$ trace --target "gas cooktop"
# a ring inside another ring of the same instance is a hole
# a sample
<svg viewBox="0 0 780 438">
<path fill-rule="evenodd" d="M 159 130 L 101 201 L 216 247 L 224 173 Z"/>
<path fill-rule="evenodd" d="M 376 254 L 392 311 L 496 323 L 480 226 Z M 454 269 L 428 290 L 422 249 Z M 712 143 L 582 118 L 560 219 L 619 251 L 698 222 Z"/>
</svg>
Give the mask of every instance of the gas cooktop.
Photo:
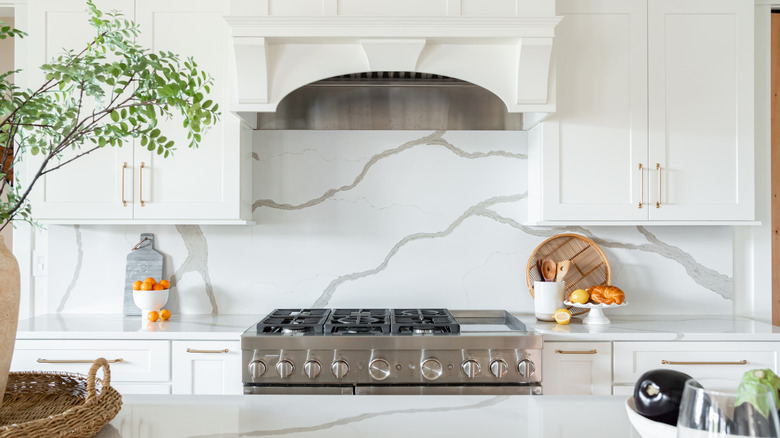
<svg viewBox="0 0 780 438">
<path fill-rule="evenodd" d="M 299 309 L 286 308 L 275 310 L 244 332 L 241 338 L 244 392 L 248 394 L 296 393 L 385 394 L 541 394 L 541 336 L 527 332 L 524 324 L 508 312 L 501 310 L 451 310 L 440 308 L 408 308 L 396 309 L 374 308 Z"/>
<path fill-rule="evenodd" d="M 451 335 L 460 333 L 460 325 L 451 312 L 446 309 L 384 309 L 339 308 L 335 309 L 277 309 L 257 323 L 257 334 L 305 335 L 387 335 L 391 334 L 404 335 Z"/>
</svg>

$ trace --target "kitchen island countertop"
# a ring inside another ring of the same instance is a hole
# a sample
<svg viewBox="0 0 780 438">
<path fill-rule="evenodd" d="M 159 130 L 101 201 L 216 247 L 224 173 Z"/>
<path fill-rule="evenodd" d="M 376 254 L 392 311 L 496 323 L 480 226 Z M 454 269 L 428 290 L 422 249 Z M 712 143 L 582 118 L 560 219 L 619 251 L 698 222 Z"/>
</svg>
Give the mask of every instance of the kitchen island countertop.
<svg viewBox="0 0 780 438">
<path fill-rule="evenodd" d="M 738 317 L 720 315 L 656 316 L 613 315 L 605 312 L 611 321 L 609 325 L 591 325 L 583 324 L 580 317 L 574 318 L 569 325 L 559 325 L 553 322 L 537 321 L 533 314 L 515 313 L 517 317 L 526 325 L 527 329 L 543 335 L 545 341 L 771 341 L 780 341 L 780 328 L 764 322 Z M 170 321 L 150 323 L 139 316 L 127 317 L 120 315 L 86 314 L 52 314 L 21 320 L 17 332 L 17 339 L 155 339 L 186 340 L 233 339 L 238 340 L 241 334 L 261 318 L 256 315 L 174 315 Z"/>
<path fill-rule="evenodd" d="M 139 437 L 151 438 L 202 437 L 248 437 L 271 436 L 300 437 L 369 437 L 373 438 L 410 436 L 429 437 L 473 437 L 497 434 L 520 437 L 554 438 L 559 437 L 639 437 L 630 424 L 625 409 L 626 396 L 340 396 L 318 395 L 222 395 L 215 396 L 173 395 L 142 396 L 138 395 L 125 395 L 121 412 L 98 434 L 96 438 Z"/>
</svg>

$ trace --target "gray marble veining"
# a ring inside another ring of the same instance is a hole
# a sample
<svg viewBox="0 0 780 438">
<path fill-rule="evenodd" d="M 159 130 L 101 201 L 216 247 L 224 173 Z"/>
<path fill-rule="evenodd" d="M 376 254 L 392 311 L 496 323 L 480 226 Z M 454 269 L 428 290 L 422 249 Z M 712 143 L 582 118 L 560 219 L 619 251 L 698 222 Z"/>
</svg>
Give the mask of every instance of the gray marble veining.
<svg viewBox="0 0 780 438">
<path fill-rule="evenodd" d="M 326 288 L 318 299 L 313 303 L 313 307 L 326 307 L 338 287 L 342 284 L 348 281 L 354 281 L 364 277 L 374 275 L 384 270 L 387 266 L 389 262 L 398 252 L 403 247 L 409 243 L 417 240 L 442 238 L 449 235 L 461 224 L 468 218 L 479 214 L 488 207 L 497 203 L 514 202 L 518 201 L 526 197 L 526 193 L 507 196 L 497 196 L 483 201 L 469 208 L 451 223 L 448 227 L 443 230 L 435 232 L 422 232 L 406 236 L 394 245 L 379 265 L 372 269 L 354 273 L 343 275 L 333 280 Z"/>
<path fill-rule="evenodd" d="M 733 299 L 733 278 L 704 266 L 696 261 L 690 254 L 679 248 L 662 241 L 642 226 L 636 226 L 637 230 L 651 243 L 640 245 L 613 241 L 596 236 L 593 232 L 585 228 L 577 226 L 539 229 L 522 225 L 512 219 L 503 217 L 493 211 L 484 211 L 479 213 L 519 229 L 528 234 L 543 237 L 550 237 L 562 233 L 579 233 L 589 238 L 601 246 L 607 248 L 632 250 L 658 254 L 663 257 L 674 261 L 681 265 L 695 282 L 727 299 Z"/>
<path fill-rule="evenodd" d="M 461 406 L 447 407 L 418 408 L 404 409 L 397 409 L 380 412 L 365 413 L 336 419 L 336 420 L 316 425 L 293 427 L 281 429 L 269 430 L 259 430 L 245 431 L 234 433 L 225 433 L 201 435 L 191 435 L 187 438 L 248 437 L 277 436 L 299 434 L 306 434 L 330 429 L 335 427 L 344 426 L 369 420 L 377 417 L 415 415 L 430 413 L 434 413 L 467 411 L 486 408 L 497 405 L 508 400 L 509 396 L 497 396 L 492 398 L 475 403 Z"/>
<path fill-rule="evenodd" d="M 446 131 L 437 131 L 433 133 L 405 143 L 395 148 L 386 150 L 373 156 L 367 161 L 362 170 L 351 183 L 337 188 L 331 188 L 325 191 L 321 196 L 297 205 L 278 202 L 271 199 L 258 199 L 253 204 L 252 210 L 263 207 L 285 210 L 299 210 L 317 205 L 332 197 L 338 193 L 348 191 L 354 188 L 361 182 L 372 167 L 380 161 L 384 159 L 421 145 L 432 146 L 441 146 L 460 157 L 470 159 L 475 159 L 489 157 L 503 157 L 517 159 L 526 159 L 528 155 L 499 150 L 484 152 L 467 152 L 459 148 L 442 138 Z"/>
<path fill-rule="evenodd" d="M 216 299 L 208 267 L 208 243 L 199 225 L 176 225 L 176 229 L 182 238 L 187 249 L 187 256 L 183 263 L 179 266 L 171 277 L 170 282 L 172 290 L 185 274 L 193 272 L 199 275 L 203 281 L 205 292 L 212 308 L 211 312 L 214 316 L 219 313 Z M 180 313 L 180 298 L 176 289 L 169 300 L 169 306 L 172 312 L 176 313 Z"/>
<path fill-rule="evenodd" d="M 76 266 L 75 266 L 72 278 L 65 292 L 61 298 L 60 302 L 57 308 L 57 312 L 59 313 L 63 311 L 72 292 L 76 286 L 78 280 L 81 272 L 83 260 L 83 245 L 80 225 L 74 225 L 76 249 Z"/>
</svg>

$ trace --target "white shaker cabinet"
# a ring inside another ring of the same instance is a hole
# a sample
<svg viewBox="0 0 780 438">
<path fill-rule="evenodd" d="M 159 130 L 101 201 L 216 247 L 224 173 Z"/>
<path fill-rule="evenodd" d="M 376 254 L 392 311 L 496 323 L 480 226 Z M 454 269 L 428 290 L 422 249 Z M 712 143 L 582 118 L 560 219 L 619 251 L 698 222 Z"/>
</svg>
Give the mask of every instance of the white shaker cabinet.
<svg viewBox="0 0 780 438">
<path fill-rule="evenodd" d="M 172 388 L 174 394 L 243 394 L 241 370 L 242 370 L 240 341 L 172 341 Z"/>
<path fill-rule="evenodd" d="M 251 217 L 251 130 L 227 110 L 228 94 L 228 58 L 229 30 L 223 18 L 228 12 L 229 2 L 201 0 L 190 1 L 113 0 L 95 2 L 103 11 L 118 9 L 140 25 L 139 44 L 153 51 L 173 51 L 183 58 L 194 57 L 202 69 L 212 75 L 215 81 L 209 96 L 221 105 L 222 117 L 204 136 L 199 149 L 189 149 L 185 131 L 179 119 L 161 120 L 160 127 L 165 135 L 176 142 L 174 156 L 165 159 L 133 142 L 120 148 L 106 147 L 45 176 L 33 196 L 33 216 L 43 221 L 66 223 L 242 223 Z M 82 0 L 31 0 L 28 5 L 29 52 L 26 70 L 33 70 L 61 51 L 61 47 L 78 47 L 91 37 L 93 29 L 87 22 L 86 6 Z M 30 86 L 40 81 L 40 75 L 31 75 Z"/>
<path fill-rule="evenodd" d="M 611 342 L 545 342 L 543 350 L 543 395 L 607 395 L 611 394 L 612 376 L 612 349 Z"/>
<path fill-rule="evenodd" d="M 41 176 L 31 195 L 33 214 L 36 219 L 66 219 L 86 217 L 97 219 L 132 219 L 133 157 L 134 149 L 132 143 L 126 143 L 123 147 L 98 150 L 49 174 Z M 28 32 L 26 39 L 27 49 L 24 53 L 23 72 L 18 78 L 20 87 L 34 90 L 44 83 L 45 77 L 39 67 L 59 55 L 66 49 L 77 49 L 94 37 L 95 31 L 87 22 L 86 2 L 80 0 L 32 0 L 27 3 L 27 17 L 26 24 L 17 20 L 16 26 Z M 118 10 L 132 18 L 134 7 L 134 0 L 104 0 L 95 2 L 98 7 L 107 10 Z M 28 178 L 32 178 L 39 162 L 40 156 L 26 157 Z M 64 158 L 72 156 L 68 150 Z"/>
<path fill-rule="evenodd" d="M 748 221 L 754 219 L 753 171 L 753 1 L 645 0 L 558 0 L 557 13 L 564 16 L 556 38 L 557 113 L 531 130 L 529 137 L 529 166 L 540 166 L 540 175 L 532 175 L 529 181 L 530 217 L 531 221 L 669 222 Z"/>
</svg>

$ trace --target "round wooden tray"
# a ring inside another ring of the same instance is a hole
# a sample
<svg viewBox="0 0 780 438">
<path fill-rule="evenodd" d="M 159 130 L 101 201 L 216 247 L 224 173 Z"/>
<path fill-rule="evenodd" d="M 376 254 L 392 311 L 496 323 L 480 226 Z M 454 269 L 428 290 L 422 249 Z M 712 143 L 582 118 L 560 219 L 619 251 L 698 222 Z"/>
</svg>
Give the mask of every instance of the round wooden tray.
<svg viewBox="0 0 780 438">
<path fill-rule="evenodd" d="M 592 240 L 578 234 L 566 233 L 548 238 L 537 247 L 529 258 L 526 271 L 526 280 L 528 289 L 531 295 L 534 296 L 533 281 L 544 281 L 537 267 L 537 260 L 552 259 L 555 263 L 565 260 L 570 260 L 571 264 L 567 273 L 563 279 L 565 283 L 564 298 L 568 298 L 569 293 L 577 289 L 586 289 L 591 286 L 611 283 L 611 272 L 608 260 L 602 249 Z M 590 309 L 566 306 L 574 315 L 587 313 Z"/>
</svg>

